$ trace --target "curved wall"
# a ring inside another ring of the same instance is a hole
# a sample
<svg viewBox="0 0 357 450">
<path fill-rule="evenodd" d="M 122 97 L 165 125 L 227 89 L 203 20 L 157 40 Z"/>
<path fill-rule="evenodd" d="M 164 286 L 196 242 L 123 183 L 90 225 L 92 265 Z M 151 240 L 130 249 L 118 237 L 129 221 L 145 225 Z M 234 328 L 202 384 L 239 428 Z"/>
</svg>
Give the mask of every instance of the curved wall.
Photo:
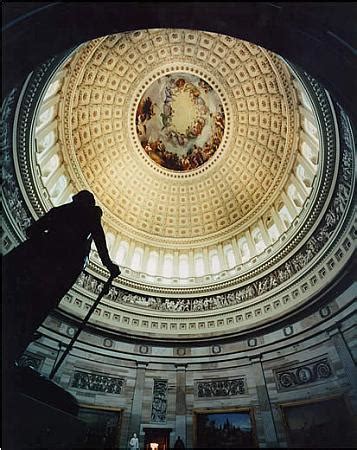
<svg viewBox="0 0 357 450">
<path fill-rule="evenodd" d="M 129 341 L 99 333 L 84 332 L 54 379 L 72 393 L 83 406 L 110 409 L 119 409 L 122 416 L 120 431 L 120 445 L 124 448 L 132 432 L 136 432 L 143 446 L 145 434 L 144 429 L 157 427 L 170 429 L 171 447 L 179 434 L 184 440 L 188 448 L 197 446 L 195 418 L 197 413 L 211 411 L 250 410 L 254 417 L 256 428 L 256 436 L 259 446 L 280 447 L 292 446 L 284 419 L 284 407 L 309 402 L 316 403 L 333 398 L 342 398 L 345 406 L 345 425 L 344 432 L 347 436 L 348 422 L 355 414 L 357 405 L 356 390 L 357 373 L 354 361 L 356 356 L 355 305 L 356 284 L 346 277 L 336 288 L 325 292 L 323 305 L 283 324 L 273 330 L 261 330 L 230 341 L 216 340 L 210 343 L 193 346 L 188 344 L 165 345 L 153 344 L 147 341 Z M 31 361 L 44 375 L 49 375 L 59 351 L 58 343 L 68 343 L 76 327 L 61 316 L 52 316 L 47 319 L 39 331 L 44 335 L 31 345 L 24 360 Z M 164 396 L 161 390 L 161 421 L 153 411 L 154 398 L 157 394 L 157 381 L 167 386 Z M 356 437 L 350 434 L 347 438 L 351 444 Z"/>
</svg>

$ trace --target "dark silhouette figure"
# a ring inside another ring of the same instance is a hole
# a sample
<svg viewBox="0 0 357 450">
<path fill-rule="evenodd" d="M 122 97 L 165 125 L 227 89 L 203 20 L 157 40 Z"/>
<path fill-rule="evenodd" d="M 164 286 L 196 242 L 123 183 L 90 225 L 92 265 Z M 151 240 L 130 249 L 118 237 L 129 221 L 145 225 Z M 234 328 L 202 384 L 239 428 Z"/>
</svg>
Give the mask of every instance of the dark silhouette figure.
<svg viewBox="0 0 357 450">
<path fill-rule="evenodd" d="M 180 437 L 179 435 L 174 445 L 174 449 L 185 449 L 185 447 L 184 443 Z"/>
<path fill-rule="evenodd" d="M 92 241 L 94 240 L 100 258 L 113 277 L 120 274 L 120 268 L 111 261 L 106 244 L 104 232 L 101 223 L 102 210 L 95 203 L 94 195 L 87 191 L 81 191 L 73 197 L 72 203 L 53 208 L 27 229 L 28 240 L 21 244 L 3 258 L 3 349 L 6 363 L 9 367 L 22 353 L 31 341 L 36 330 L 51 310 L 55 308 L 74 283 L 83 269 L 88 258 Z"/>
</svg>

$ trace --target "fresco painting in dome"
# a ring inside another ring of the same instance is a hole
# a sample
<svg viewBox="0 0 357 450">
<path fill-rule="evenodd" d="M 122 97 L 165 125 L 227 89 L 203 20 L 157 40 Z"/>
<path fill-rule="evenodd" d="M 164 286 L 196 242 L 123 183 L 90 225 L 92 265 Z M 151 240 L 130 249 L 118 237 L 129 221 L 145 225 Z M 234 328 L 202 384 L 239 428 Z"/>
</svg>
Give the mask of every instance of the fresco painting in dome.
<svg viewBox="0 0 357 450">
<path fill-rule="evenodd" d="M 138 137 L 145 152 L 154 162 L 168 169 L 176 171 L 189 171 L 198 168 L 210 159 L 217 150 L 222 140 L 225 126 L 225 119 L 223 107 L 218 96 L 214 90 L 206 81 L 192 74 L 180 73 L 174 73 L 160 78 L 150 85 L 141 98 L 136 113 L 136 128 Z"/>
</svg>

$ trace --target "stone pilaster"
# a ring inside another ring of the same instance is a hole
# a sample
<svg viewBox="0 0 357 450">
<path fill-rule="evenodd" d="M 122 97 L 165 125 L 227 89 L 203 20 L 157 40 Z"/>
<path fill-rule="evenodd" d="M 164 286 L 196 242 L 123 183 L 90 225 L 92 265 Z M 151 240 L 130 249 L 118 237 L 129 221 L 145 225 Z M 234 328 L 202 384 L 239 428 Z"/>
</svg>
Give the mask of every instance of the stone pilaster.
<svg viewBox="0 0 357 450">
<path fill-rule="evenodd" d="M 186 365 L 184 364 L 176 365 L 176 437 L 180 436 L 186 446 Z"/>
<path fill-rule="evenodd" d="M 255 379 L 255 383 L 257 391 L 258 400 L 265 434 L 266 447 L 273 448 L 279 447 L 275 425 L 271 406 L 268 392 L 265 379 L 264 371 L 261 360 L 261 355 L 257 356 L 251 357 L 251 363 Z"/>
<path fill-rule="evenodd" d="M 338 326 L 336 326 L 326 331 L 334 345 L 339 356 L 340 361 L 344 369 L 345 374 L 352 389 L 349 395 L 350 399 L 350 403 L 352 408 L 355 415 L 357 415 L 357 369 L 349 349 L 345 341 L 343 334 Z"/>
<path fill-rule="evenodd" d="M 139 438 L 140 427 L 142 418 L 142 407 L 144 392 L 145 378 L 145 374 L 147 363 L 143 363 L 137 362 L 137 371 L 133 399 L 132 406 L 131 419 L 129 427 L 129 439 L 132 435 L 132 433 L 136 433 Z"/>
</svg>

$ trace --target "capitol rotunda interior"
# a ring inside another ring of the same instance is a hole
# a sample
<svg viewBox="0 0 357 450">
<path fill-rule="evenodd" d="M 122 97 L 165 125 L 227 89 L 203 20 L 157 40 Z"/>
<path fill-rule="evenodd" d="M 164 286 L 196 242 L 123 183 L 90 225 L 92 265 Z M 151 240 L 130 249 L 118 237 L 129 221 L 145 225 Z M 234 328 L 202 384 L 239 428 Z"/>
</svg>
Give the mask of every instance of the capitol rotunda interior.
<svg viewBox="0 0 357 450">
<path fill-rule="evenodd" d="M 70 290 L 47 316 L 16 365 L 20 369 L 33 371 L 77 403 L 75 414 L 50 401 L 38 383 L 16 393 L 16 402 L 4 412 L 10 422 L 21 425 L 21 435 L 15 439 L 13 426 L 4 432 L 10 449 L 22 443 L 29 448 L 128 448 L 135 432 L 141 450 L 178 448 L 178 436 L 186 448 L 220 448 L 279 447 L 298 448 L 355 447 L 357 423 L 355 211 L 355 185 L 356 65 L 353 61 L 352 32 L 356 6 L 322 3 L 318 11 L 312 4 L 222 2 L 166 3 L 107 2 L 99 3 L 30 2 L 31 6 L 16 2 L 5 6 L 3 37 L 2 161 L 3 173 L 2 255 L 6 255 L 26 239 L 26 229 L 52 208 L 71 202 L 77 191 L 90 190 L 103 212 L 102 223 L 111 260 L 120 266 L 121 274 L 115 278 L 78 337 L 72 340 L 109 276 L 93 242 L 87 265 Z M 70 343 L 71 347 L 59 367 L 54 368 Z"/>
</svg>

